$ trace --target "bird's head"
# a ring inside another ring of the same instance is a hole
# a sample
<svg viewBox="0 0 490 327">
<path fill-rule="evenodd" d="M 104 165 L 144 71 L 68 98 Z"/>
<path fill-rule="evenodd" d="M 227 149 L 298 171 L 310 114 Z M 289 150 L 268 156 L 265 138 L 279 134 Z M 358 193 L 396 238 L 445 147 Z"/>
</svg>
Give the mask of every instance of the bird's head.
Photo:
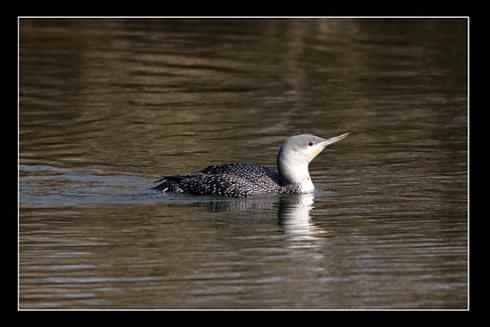
<svg viewBox="0 0 490 327">
<path fill-rule="evenodd" d="M 349 135 L 349 133 L 345 133 L 338 136 L 326 139 L 310 134 L 306 134 L 296 135 L 288 138 L 285 143 L 281 147 L 279 153 L 279 160 L 287 161 L 292 163 L 303 164 L 308 164 L 323 151 L 326 147 L 343 139 Z"/>
</svg>

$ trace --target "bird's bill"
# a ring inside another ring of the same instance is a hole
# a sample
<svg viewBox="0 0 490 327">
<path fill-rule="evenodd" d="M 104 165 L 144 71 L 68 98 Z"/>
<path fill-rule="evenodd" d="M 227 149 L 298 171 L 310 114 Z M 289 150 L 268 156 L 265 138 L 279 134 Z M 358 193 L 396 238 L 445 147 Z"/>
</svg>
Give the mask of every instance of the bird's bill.
<svg viewBox="0 0 490 327">
<path fill-rule="evenodd" d="M 309 160 L 312 160 L 322 152 L 327 146 L 337 142 L 343 139 L 349 135 L 349 133 L 344 133 L 344 134 L 334 137 L 330 138 L 318 143 L 310 149 L 307 149 Z"/>
<path fill-rule="evenodd" d="M 319 144 L 322 148 L 322 149 L 345 138 L 351 133 L 345 133 L 338 136 L 327 139 L 326 140 L 319 143 Z"/>
</svg>

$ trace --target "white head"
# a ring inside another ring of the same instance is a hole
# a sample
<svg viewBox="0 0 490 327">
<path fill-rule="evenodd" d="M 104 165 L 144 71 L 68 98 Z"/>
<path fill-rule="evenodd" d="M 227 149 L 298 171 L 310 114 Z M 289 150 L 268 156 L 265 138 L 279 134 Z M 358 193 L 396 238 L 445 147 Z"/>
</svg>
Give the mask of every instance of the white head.
<svg viewBox="0 0 490 327">
<path fill-rule="evenodd" d="M 284 144 L 282 144 L 279 150 L 277 161 L 279 171 L 286 184 L 294 184 L 299 186 L 300 190 L 305 193 L 312 192 L 314 187 L 310 177 L 308 167 L 310 162 L 324 150 L 327 146 L 343 139 L 349 135 L 349 133 L 345 133 L 333 138 L 326 139 L 310 134 L 305 134 L 289 137 Z"/>
</svg>

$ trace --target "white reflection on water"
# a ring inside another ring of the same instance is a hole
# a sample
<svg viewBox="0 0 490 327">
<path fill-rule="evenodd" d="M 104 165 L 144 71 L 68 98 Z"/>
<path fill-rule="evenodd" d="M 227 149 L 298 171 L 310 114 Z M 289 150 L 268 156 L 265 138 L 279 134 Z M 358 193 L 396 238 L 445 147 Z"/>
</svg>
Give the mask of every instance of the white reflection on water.
<svg viewBox="0 0 490 327">
<path fill-rule="evenodd" d="M 315 195 L 311 193 L 308 194 L 300 194 L 281 198 L 279 209 L 279 221 L 286 235 L 289 240 L 295 242 L 291 244 L 291 247 L 311 247 L 314 243 L 304 243 L 300 241 L 315 241 L 319 239 L 318 234 L 325 232 L 313 224 L 310 213 L 314 207 L 314 199 Z"/>
</svg>

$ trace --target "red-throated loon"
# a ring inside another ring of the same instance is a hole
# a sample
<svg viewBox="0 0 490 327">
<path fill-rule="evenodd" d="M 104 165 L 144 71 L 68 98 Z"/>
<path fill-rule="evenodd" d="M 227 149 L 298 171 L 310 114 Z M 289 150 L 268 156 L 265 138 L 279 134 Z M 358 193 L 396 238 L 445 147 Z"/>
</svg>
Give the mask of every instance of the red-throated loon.
<svg viewBox="0 0 490 327">
<path fill-rule="evenodd" d="M 235 163 L 210 166 L 200 171 L 188 174 L 171 176 L 164 176 L 157 180 L 158 185 L 152 188 L 164 192 L 175 192 L 199 195 L 212 195 L 230 197 L 245 197 L 265 193 L 309 193 L 315 190 L 309 172 L 309 163 L 329 145 L 344 139 L 350 133 L 345 133 L 338 136 L 326 139 L 310 134 L 303 134 L 290 137 L 280 146 L 277 158 L 277 168 L 247 163 Z"/>
</svg>

